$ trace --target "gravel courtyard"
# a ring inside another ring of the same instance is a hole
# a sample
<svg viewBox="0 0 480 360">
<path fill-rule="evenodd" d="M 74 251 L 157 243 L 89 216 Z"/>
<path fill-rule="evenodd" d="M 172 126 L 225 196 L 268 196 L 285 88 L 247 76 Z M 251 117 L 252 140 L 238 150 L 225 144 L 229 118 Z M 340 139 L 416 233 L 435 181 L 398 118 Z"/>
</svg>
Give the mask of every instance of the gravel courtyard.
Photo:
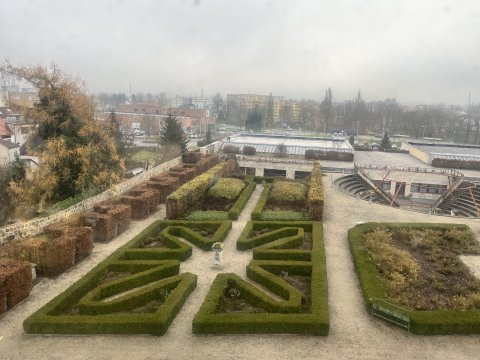
<svg viewBox="0 0 480 360">
<path fill-rule="evenodd" d="M 133 222 L 127 231 L 109 244 L 96 244 L 91 256 L 56 279 L 46 279 L 34 289 L 27 300 L 0 318 L 0 359 L 218 359 L 451 359 L 478 359 L 480 350 L 480 336 L 440 336 L 430 337 L 410 335 L 404 331 L 368 316 L 365 311 L 347 242 L 347 230 L 360 221 L 437 222 L 467 223 L 480 239 L 480 220 L 467 220 L 433 216 L 391 208 L 358 200 L 335 189 L 330 183 L 340 175 L 326 175 L 324 179 L 326 198 L 324 229 L 328 274 L 330 321 L 330 334 L 326 337 L 287 335 L 239 335 L 217 336 L 195 335 L 191 334 L 191 322 L 202 302 L 214 277 L 220 271 L 211 267 L 212 254 L 194 248 L 193 257 L 182 264 L 181 271 L 190 271 L 198 274 L 198 286 L 190 296 L 165 336 L 159 337 L 138 335 L 134 336 L 95 335 L 89 336 L 62 336 L 24 335 L 22 327 L 23 320 L 54 297 L 62 292 L 118 247 L 125 243 L 153 221 L 164 218 L 165 214 L 164 206 L 155 214 L 146 220 Z M 223 271 L 234 272 L 245 277 L 245 266 L 251 258 L 251 252 L 238 252 L 235 248 L 235 242 L 256 202 L 262 187 L 258 187 L 226 240 Z"/>
</svg>

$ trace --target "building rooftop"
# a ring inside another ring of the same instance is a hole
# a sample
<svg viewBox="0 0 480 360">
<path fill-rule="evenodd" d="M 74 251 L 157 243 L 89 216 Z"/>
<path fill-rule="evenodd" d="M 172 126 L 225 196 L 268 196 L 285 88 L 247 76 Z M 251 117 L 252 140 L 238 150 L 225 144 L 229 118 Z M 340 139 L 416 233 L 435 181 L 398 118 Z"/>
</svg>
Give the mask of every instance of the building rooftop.
<svg viewBox="0 0 480 360">
<path fill-rule="evenodd" d="M 251 146 L 255 147 L 257 152 L 264 153 L 275 153 L 278 145 L 281 144 L 285 145 L 287 149 L 287 153 L 293 155 L 304 155 L 306 150 L 313 149 L 342 152 L 349 152 L 353 153 L 353 149 L 347 140 L 316 137 L 309 137 L 282 135 L 244 134 L 239 134 L 226 139 L 223 145 L 229 144 L 237 146 L 241 148 L 244 146 Z"/>
<path fill-rule="evenodd" d="M 421 150 L 426 152 L 432 155 L 436 158 L 454 159 L 471 160 L 480 160 L 480 146 L 471 145 L 441 144 L 437 144 L 433 143 L 429 144 L 423 143 L 416 143 L 410 142 L 410 144 Z"/>
<path fill-rule="evenodd" d="M 19 145 L 6 140 L 0 139 L 0 146 L 4 147 L 8 149 L 18 148 L 20 147 Z"/>
</svg>

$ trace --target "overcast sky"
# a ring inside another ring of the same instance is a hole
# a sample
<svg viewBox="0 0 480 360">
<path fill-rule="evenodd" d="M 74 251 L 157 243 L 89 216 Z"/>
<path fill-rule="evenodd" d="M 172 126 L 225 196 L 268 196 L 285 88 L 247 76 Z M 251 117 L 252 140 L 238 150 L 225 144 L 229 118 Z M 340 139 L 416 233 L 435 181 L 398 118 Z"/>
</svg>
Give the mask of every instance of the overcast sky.
<svg viewBox="0 0 480 360">
<path fill-rule="evenodd" d="M 54 61 L 64 70 L 82 77 L 92 92 L 128 92 L 130 82 L 133 92 L 166 92 L 168 96 L 183 95 L 200 95 L 202 87 L 205 95 L 233 93 L 271 93 L 298 99 L 306 98 L 321 100 L 327 87 L 331 87 L 336 101 L 353 98 L 360 88 L 366 100 L 377 100 L 396 96 L 401 103 L 437 103 L 466 104 L 470 92 L 473 102 L 480 102 L 480 1 L 412 0 L 393 1 L 383 0 L 313 0 L 309 1 L 257 0 L 138 0 L 132 1 L 72 0 L 0 0 L 0 57 L 17 64 L 48 64 Z"/>
</svg>

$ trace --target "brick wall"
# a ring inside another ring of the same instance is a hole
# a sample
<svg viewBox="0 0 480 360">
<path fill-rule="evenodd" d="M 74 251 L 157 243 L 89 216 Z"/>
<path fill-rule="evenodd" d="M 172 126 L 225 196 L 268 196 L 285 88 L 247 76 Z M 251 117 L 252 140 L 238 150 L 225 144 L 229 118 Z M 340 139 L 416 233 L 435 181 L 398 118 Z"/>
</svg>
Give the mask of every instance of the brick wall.
<svg viewBox="0 0 480 360">
<path fill-rule="evenodd" d="M 169 168 L 178 164 L 181 162 L 181 156 L 159 165 L 144 172 L 130 179 L 126 180 L 95 196 L 84 200 L 74 205 L 69 208 L 56 213 L 47 217 L 40 217 L 6 226 L 0 228 L 0 245 L 17 238 L 35 235 L 43 231 L 43 227 L 52 223 L 58 222 L 72 215 L 85 212 L 92 210 L 94 205 L 111 197 L 119 195 L 129 190 L 134 186 L 146 181 L 152 176 L 168 171 Z"/>
</svg>

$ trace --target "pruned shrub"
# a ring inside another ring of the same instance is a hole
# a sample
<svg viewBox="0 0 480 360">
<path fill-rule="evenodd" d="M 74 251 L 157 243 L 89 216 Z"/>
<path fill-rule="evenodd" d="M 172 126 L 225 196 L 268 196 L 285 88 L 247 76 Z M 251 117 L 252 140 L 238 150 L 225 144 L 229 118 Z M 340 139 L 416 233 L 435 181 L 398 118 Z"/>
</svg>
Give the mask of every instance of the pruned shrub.
<svg viewBox="0 0 480 360">
<path fill-rule="evenodd" d="M 253 146 L 244 146 L 243 149 L 243 154 L 246 155 L 247 155 L 251 156 L 256 154 L 256 148 Z"/>
<path fill-rule="evenodd" d="M 170 219 L 175 219 L 184 215 L 190 208 L 198 203 L 206 193 L 208 188 L 219 178 L 226 176 L 235 171 L 238 165 L 235 160 L 230 160 L 228 161 L 217 165 L 206 172 L 196 177 L 183 185 L 167 197 L 166 205 L 167 211 L 167 217 Z"/>
<path fill-rule="evenodd" d="M 324 196 L 323 179 L 322 181 L 321 167 L 319 162 L 316 162 L 312 170 L 309 183 L 309 188 L 307 202 L 308 207 L 309 211 L 309 215 L 311 220 L 320 220 L 323 218 Z"/>
<path fill-rule="evenodd" d="M 230 200 L 234 200 L 239 196 L 243 189 L 246 185 L 242 180 L 231 178 L 221 178 L 208 191 L 208 195 L 215 198 L 225 198 Z"/>
<path fill-rule="evenodd" d="M 229 154 L 239 154 L 240 152 L 240 151 L 239 147 L 229 144 L 225 145 L 222 149 L 224 153 Z"/>
<path fill-rule="evenodd" d="M 0 260 L 0 315 L 15 306 L 29 295 L 32 287 L 32 279 L 31 266 L 29 262 L 17 260 L 13 259 L 4 258 Z"/>
<path fill-rule="evenodd" d="M 307 189 L 305 185 L 299 182 L 278 180 L 273 182 L 273 186 L 271 191 L 270 196 L 273 200 L 283 202 L 287 202 L 300 201 L 305 200 L 306 196 Z"/>
</svg>

